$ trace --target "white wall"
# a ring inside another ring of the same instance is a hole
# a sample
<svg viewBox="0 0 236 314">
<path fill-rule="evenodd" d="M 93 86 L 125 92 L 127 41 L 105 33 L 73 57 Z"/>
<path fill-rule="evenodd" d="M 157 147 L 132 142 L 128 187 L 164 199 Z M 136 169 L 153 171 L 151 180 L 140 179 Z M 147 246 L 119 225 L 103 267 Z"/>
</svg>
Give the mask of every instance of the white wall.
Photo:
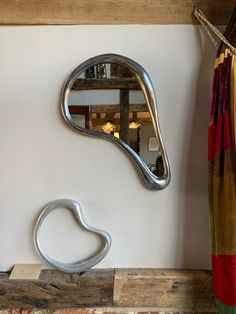
<svg viewBox="0 0 236 314">
<path fill-rule="evenodd" d="M 143 122 L 142 124 L 141 122 L 140 134 L 139 132 L 140 138 L 140 154 L 139 154 L 142 159 L 147 165 L 152 164 L 156 165 L 156 160 L 160 153 L 159 150 L 159 146 L 157 143 L 158 147 L 158 151 L 150 151 L 148 145 L 149 147 L 149 138 L 151 137 L 155 137 L 154 129 L 152 123 L 150 122 L 147 123 Z"/>
<path fill-rule="evenodd" d="M 199 26 L 72 26 L 0 27 L 0 84 L 1 88 L 0 121 L 0 270 L 7 270 L 15 263 L 27 263 L 40 261 L 32 246 L 32 230 L 35 219 L 45 204 L 54 199 L 67 197 L 79 200 L 83 208 L 84 216 L 90 225 L 107 230 L 112 235 L 113 241 L 111 251 L 97 267 L 147 267 L 210 268 L 208 225 L 207 178 L 207 136 L 208 114 L 212 69 L 215 53 L 210 43 L 201 32 Z M 153 81 L 156 91 L 162 133 L 169 157 L 172 173 L 171 184 L 166 190 L 154 192 L 147 190 L 142 184 L 135 168 L 124 153 L 110 143 L 76 134 L 67 127 L 61 117 L 59 106 L 59 100 L 62 84 L 69 73 L 83 61 L 95 55 L 108 52 L 121 54 L 134 59 L 146 69 Z M 96 247 L 97 240 L 78 233 L 72 217 L 63 209 L 51 214 L 45 223 L 42 235 L 42 243 L 53 257 L 71 261 L 78 256 L 82 257 Z M 54 243 L 58 238 L 58 246 Z"/>
</svg>

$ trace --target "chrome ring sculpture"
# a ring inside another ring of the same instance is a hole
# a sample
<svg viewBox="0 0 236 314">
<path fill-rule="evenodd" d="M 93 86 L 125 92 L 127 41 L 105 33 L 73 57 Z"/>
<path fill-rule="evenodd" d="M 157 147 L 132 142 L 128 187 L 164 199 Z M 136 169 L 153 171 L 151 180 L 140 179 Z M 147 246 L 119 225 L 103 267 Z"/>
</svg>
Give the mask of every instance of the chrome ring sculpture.
<svg viewBox="0 0 236 314">
<path fill-rule="evenodd" d="M 34 228 L 33 234 L 34 244 L 36 249 L 38 253 L 44 260 L 57 269 L 63 272 L 68 273 L 82 273 L 86 271 L 94 266 L 98 263 L 105 257 L 109 250 L 112 242 L 111 237 L 107 232 L 97 229 L 90 227 L 84 220 L 80 206 L 80 205 L 77 201 L 68 199 L 58 199 L 60 200 L 55 200 L 46 205 L 41 213 L 38 218 Z M 55 260 L 48 256 L 43 250 L 41 246 L 39 237 L 40 229 L 43 223 L 46 218 L 51 212 L 58 208 L 64 208 L 68 209 L 72 211 L 77 221 L 82 227 L 83 229 L 91 232 L 99 236 L 103 241 L 103 245 L 97 253 L 86 259 L 84 259 L 71 263 L 63 263 Z"/>
<path fill-rule="evenodd" d="M 124 149 L 135 163 L 140 171 L 148 188 L 152 190 L 157 190 L 164 189 L 169 184 L 171 176 L 169 164 L 166 151 L 163 143 L 158 118 L 156 100 L 154 88 L 150 78 L 142 66 L 127 57 L 115 54 L 103 54 L 89 59 L 78 66 L 69 76 L 65 82 L 62 90 L 61 99 L 61 108 L 64 119 L 72 129 L 80 133 L 93 137 L 98 137 L 112 142 Z M 150 171 L 146 164 L 142 160 L 135 151 L 134 151 L 124 142 L 118 138 L 105 133 L 100 133 L 96 131 L 84 129 L 75 124 L 69 111 L 68 99 L 70 90 L 76 78 L 89 68 L 98 64 L 99 63 L 114 63 L 128 68 L 135 76 L 140 85 L 145 97 L 148 106 L 152 121 L 156 138 L 157 138 L 160 144 L 160 151 L 163 158 L 164 172 L 162 176 L 158 177 Z"/>
</svg>

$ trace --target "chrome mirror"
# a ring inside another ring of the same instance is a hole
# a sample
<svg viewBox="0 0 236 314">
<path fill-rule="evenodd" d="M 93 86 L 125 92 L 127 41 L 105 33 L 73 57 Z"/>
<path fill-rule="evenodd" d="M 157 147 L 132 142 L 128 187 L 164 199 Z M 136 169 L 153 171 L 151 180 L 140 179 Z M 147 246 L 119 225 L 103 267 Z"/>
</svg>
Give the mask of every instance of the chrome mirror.
<svg viewBox="0 0 236 314">
<path fill-rule="evenodd" d="M 162 139 L 158 120 L 156 100 L 153 85 L 146 71 L 138 64 L 134 61 L 125 57 L 114 54 L 105 54 L 97 56 L 86 61 L 80 65 L 70 74 L 65 83 L 62 91 L 61 102 L 61 107 L 63 116 L 70 127 L 79 133 L 108 140 L 121 147 L 133 160 L 140 171 L 148 188 L 152 190 L 159 190 L 164 188 L 170 183 L 170 170 L 167 156 Z"/>
</svg>

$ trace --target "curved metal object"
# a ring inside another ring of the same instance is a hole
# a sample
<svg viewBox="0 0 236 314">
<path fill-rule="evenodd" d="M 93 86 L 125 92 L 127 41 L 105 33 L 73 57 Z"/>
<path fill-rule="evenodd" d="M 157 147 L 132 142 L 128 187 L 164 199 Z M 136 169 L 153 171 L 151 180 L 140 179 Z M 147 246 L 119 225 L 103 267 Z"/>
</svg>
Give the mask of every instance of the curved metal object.
<svg viewBox="0 0 236 314">
<path fill-rule="evenodd" d="M 152 190 L 157 190 L 164 189 L 169 184 L 171 176 L 169 164 L 166 151 L 163 143 L 158 118 L 155 94 L 153 85 L 149 76 L 142 66 L 127 57 L 115 54 L 103 54 L 105 55 L 100 55 L 87 60 L 77 67 L 69 76 L 66 80 L 63 87 L 61 97 L 61 108 L 63 116 L 66 121 L 72 129 L 78 132 L 89 136 L 102 138 L 110 141 L 116 144 L 125 150 L 138 167 L 143 177 L 147 187 Z M 125 66 L 134 74 L 142 89 L 149 109 L 154 129 L 155 135 L 160 145 L 160 151 L 163 159 L 164 169 L 163 175 L 159 177 L 152 173 L 147 166 L 133 149 L 128 146 L 125 142 L 109 134 L 99 132 L 82 128 L 74 123 L 69 111 L 68 99 L 70 90 L 77 77 L 89 68 L 98 64 L 99 63 L 115 63 L 121 66 Z"/>
<path fill-rule="evenodd" d="M 98 263 L 105 257 L 109 250 L 111 245 L 112 240 L 110 235 L 107 232 L 97 229 L 91 227 L 84 221 L 81 210 L 80 205 L 77 201 L 68 199 L 58 199 L 60 200 L 55 200 L 46 205 L 41 213 L 38 218 L 34 228 L 33 234 L 34 244 L 36 249 L 38 253 L 44 260 L 57 269 L 63 272 L 70 273 L 82 273 L 94 266 Z M 46 218 L 51 212 L 58 208 L 65 208 L 71 210 L 79 224 L 83 227 L 82 228 L 95 234 L 102 238 L 103 244 L 99 251 L 95 254 L 88 258 L 71 263 L 65 263 L 59 262 L 53 259 L 46 254 L 43 250 L 40 243 L 39 237 L 40 229 L 43 223 Z"/>
</svg>

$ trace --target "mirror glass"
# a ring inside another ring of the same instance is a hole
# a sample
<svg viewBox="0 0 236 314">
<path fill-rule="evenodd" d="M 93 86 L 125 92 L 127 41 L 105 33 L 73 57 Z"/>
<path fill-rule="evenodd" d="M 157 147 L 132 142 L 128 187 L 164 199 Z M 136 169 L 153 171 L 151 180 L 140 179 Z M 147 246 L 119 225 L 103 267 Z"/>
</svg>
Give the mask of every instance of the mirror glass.
<svg viewBox="0 0 236 314">
<path fill-rule="evenodd" d="M 161 151 L 161 146 L 155 134 L 153 124 L 147 103 L 142 89 L 133 72 L 126 66 L 115 63 L 97 63 L 96 65 L 89 67 L 83 72 L 76 77 L 69 92 L 67 101 L 69 113 L 74 124 L 81 128 L 99 133 L 111 134 L 109 136 L 118 138 L 129 146 L 143 161 L 154 175 L 161 177 L 164 173 L 163 157 Z"/>
</svg>

